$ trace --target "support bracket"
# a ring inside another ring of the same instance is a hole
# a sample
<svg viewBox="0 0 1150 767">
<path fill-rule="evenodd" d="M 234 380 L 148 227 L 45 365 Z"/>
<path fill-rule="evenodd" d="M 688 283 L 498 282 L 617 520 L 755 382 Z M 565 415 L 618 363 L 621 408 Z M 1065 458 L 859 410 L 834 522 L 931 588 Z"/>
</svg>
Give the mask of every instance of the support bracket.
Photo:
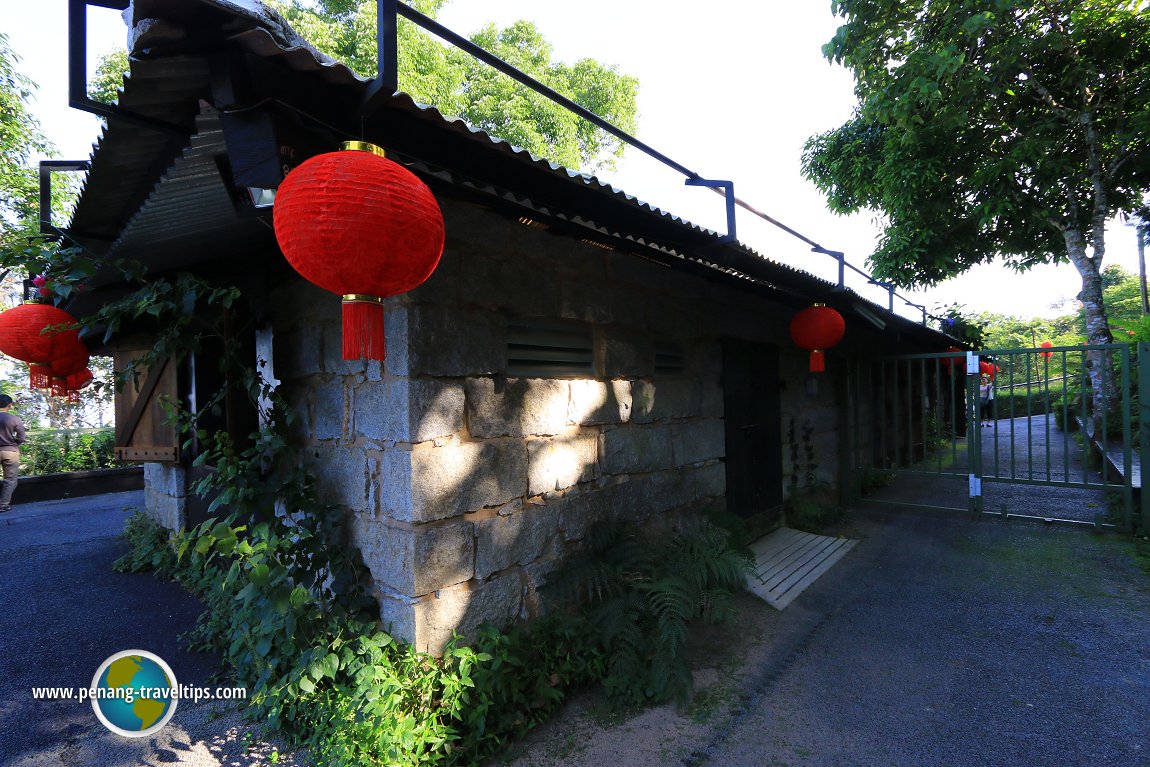
<svg viewBox="0 0 1150 767">
<path fill-rule="evenodd" d="M 52 207 L 51 176 L 53 172 L 80 172 L 89 170 L 89 161 L 41 160 L 39 166 L 39 230 L 42 235 L 58 235 L 59 229 L 52 223 Z"/>
<path fill-rule="evenodd" d="M 117 106 L 96 101 L 87 95 L 87 8 L 93 6 L 123 11 L 129 6 L 128 0 L 68 0 L 68 105 L 73 108 L 88 112 L 105 119 L 116 118 L 127 120 L 156 130 L 186 136 L 191 132 L 182 127 L 125 110 Z"/>
<path fill-rule="evenodd" d="M 692 177 L 685 180 L 685 185 L 692 186 L 698 186 L 716 189 L 721 189 L 725 199 L 727 222 L 727 233 L 718 240 L 722 243 L 736 241 L 736 227 L 734 183 L 728 180 L 712 180 L 699 177 Z"/>
</svg>

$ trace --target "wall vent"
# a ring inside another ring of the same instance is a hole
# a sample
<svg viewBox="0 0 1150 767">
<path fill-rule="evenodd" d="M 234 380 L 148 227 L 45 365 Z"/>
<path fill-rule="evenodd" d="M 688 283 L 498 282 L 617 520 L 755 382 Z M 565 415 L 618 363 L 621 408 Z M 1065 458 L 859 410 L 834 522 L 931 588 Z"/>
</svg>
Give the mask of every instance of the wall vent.
<svg viewBox="0 0 1150 767">
<path fill-rule="evenodd" d="M 507 346 L 507 376 L 514 377 L 553 378 L 558 377 L 593 377 L 594 371 L 593 339 L 590 326 L 555 323 L 530 320 L 513 320 L 508 323 Z"/>
<path fill-rule="evenodd" d="M 655 360 L 654 365 L 656 374 L 669 375 L 682 373 L 685 369 L 685 357 L 682 346 L 676 343 L 662 342 L 655 345 Z"/>
</svg>

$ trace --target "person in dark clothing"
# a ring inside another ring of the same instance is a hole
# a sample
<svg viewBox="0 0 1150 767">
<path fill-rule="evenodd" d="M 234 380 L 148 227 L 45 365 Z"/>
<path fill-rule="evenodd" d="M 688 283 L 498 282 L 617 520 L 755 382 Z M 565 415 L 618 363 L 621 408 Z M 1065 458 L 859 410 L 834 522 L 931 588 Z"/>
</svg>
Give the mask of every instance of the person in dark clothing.
<svg viewBox="0 0 1150 767">
<path fill-rule="evenodd" d="M 0 467 L 2 467 L 3 480 L 0 484 L 0 513 L 11 510 L 11 500 L 18 482 L 20 456 L 19 447 L 26 439 L 25 427 L 21 419 L 9 411 L 14 400 L 8 394 L 0 394 Z"/>
</svg>

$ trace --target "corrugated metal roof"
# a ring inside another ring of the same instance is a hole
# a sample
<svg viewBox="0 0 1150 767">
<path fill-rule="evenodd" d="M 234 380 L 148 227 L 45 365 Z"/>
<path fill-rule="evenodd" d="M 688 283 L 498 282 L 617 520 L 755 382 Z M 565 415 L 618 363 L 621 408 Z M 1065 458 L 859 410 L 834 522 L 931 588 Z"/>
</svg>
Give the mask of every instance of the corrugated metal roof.
<svg viewBox="0 0 1150 767">
<path fill-rule="evenodd" d="M 111 240 L 104 249 L 169 268 L 208 253 L 216 257 L 267 242 L 266 224 L 238 216 L 214 158 L 227 154 L 218 117 L 199 100 L 211 97 L 210 58 L 225 50 L 239 50 L 300 77 L 301 82 L 320 82 L 329 94 L 341 94 L 342 104 L 355 103 L 368 90 L 368 82 L 343 65 L 313 50 L 277 16 L 260 15 L 251 4 L 223 0 L 135 0 L 136 19 L 150 13 L 161 20 L 139 35 L 120 104 L 123 109 L 171 124 L 176 130 L 162 131 L 114 117 L 94 151 L 91 170 L 71 224 L 76 234 Z M 404 124 L 410 134 L 401 151 L 418 170 L 454 185 L 497 198 L 598 235 L 658 252 L 667 263 L 692 264 L 771 289 L 799 301 L 834 297 L 860 301 L 906 328 L 917 325 L 856 294 L 804 271 L 771 260 L 741 242 L 719 244 L 718 234 L 649 204 L 593 176 L 570 171 L 399 92 L 382 100 L 381 110 L 388 116 L 389 136 L 402 145 Z M 480 157 L 478 178 L 452 166 L 451 157 Z M 510 168 L 517 168 L 515 189 L 500 187 Z M 324 115 L 312 119 L 345 123 L 350 115 Z M 452 141 L 459 145 L 454 156 L 447 145 Z"/>
<path fill-rule="evenodd" d="M 217 158 L 227 153 L 218 114 L 210 111 L 196 119 L 196 131 L 189 144 L 177 158 L 127 225 L 113 246 L 118 256 L 141 260 L 166 269 L 177 268 L 209 253 L 217 257 L 249 252 L 252 248 L 267 245 L 269 229 L 260 218 L 237 217 L 235 206 L 221 175 Z"/>
<path fill-rule="evenodd" d="M 86 178 L 69 227 L 80 237 L 119 238 L 126 221 L 138 210 L 143 198 L 191 138 L 200 101 L 209 85 L 210 73 L 208 62 L 201 57 L 180 57 L 151 61 L 145 67 L 133 62 L 131 76 L 126 78 L 120 99 L 120 107 L 129 113 L 153 119 L 172 127 L 168 130 L 142 126 L 125 118 L 111 117 L 93 150 L 91 168 Z"/>
</svg>

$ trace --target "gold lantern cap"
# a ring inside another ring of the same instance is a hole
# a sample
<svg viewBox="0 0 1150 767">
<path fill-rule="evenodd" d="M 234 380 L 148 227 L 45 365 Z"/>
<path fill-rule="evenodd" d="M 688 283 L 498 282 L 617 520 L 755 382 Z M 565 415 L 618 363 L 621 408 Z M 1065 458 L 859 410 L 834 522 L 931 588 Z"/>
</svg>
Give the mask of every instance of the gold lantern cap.
<svg viewBox="0 0 1150 767">
<path fill-rule="evenodd" d="M 345 150 L 364 151 L 382 157 L 386 157 L 385 150 L 377 145 L 364 141 L 346 141 L 341 143 L 341 150 Z"/>
</svg>

